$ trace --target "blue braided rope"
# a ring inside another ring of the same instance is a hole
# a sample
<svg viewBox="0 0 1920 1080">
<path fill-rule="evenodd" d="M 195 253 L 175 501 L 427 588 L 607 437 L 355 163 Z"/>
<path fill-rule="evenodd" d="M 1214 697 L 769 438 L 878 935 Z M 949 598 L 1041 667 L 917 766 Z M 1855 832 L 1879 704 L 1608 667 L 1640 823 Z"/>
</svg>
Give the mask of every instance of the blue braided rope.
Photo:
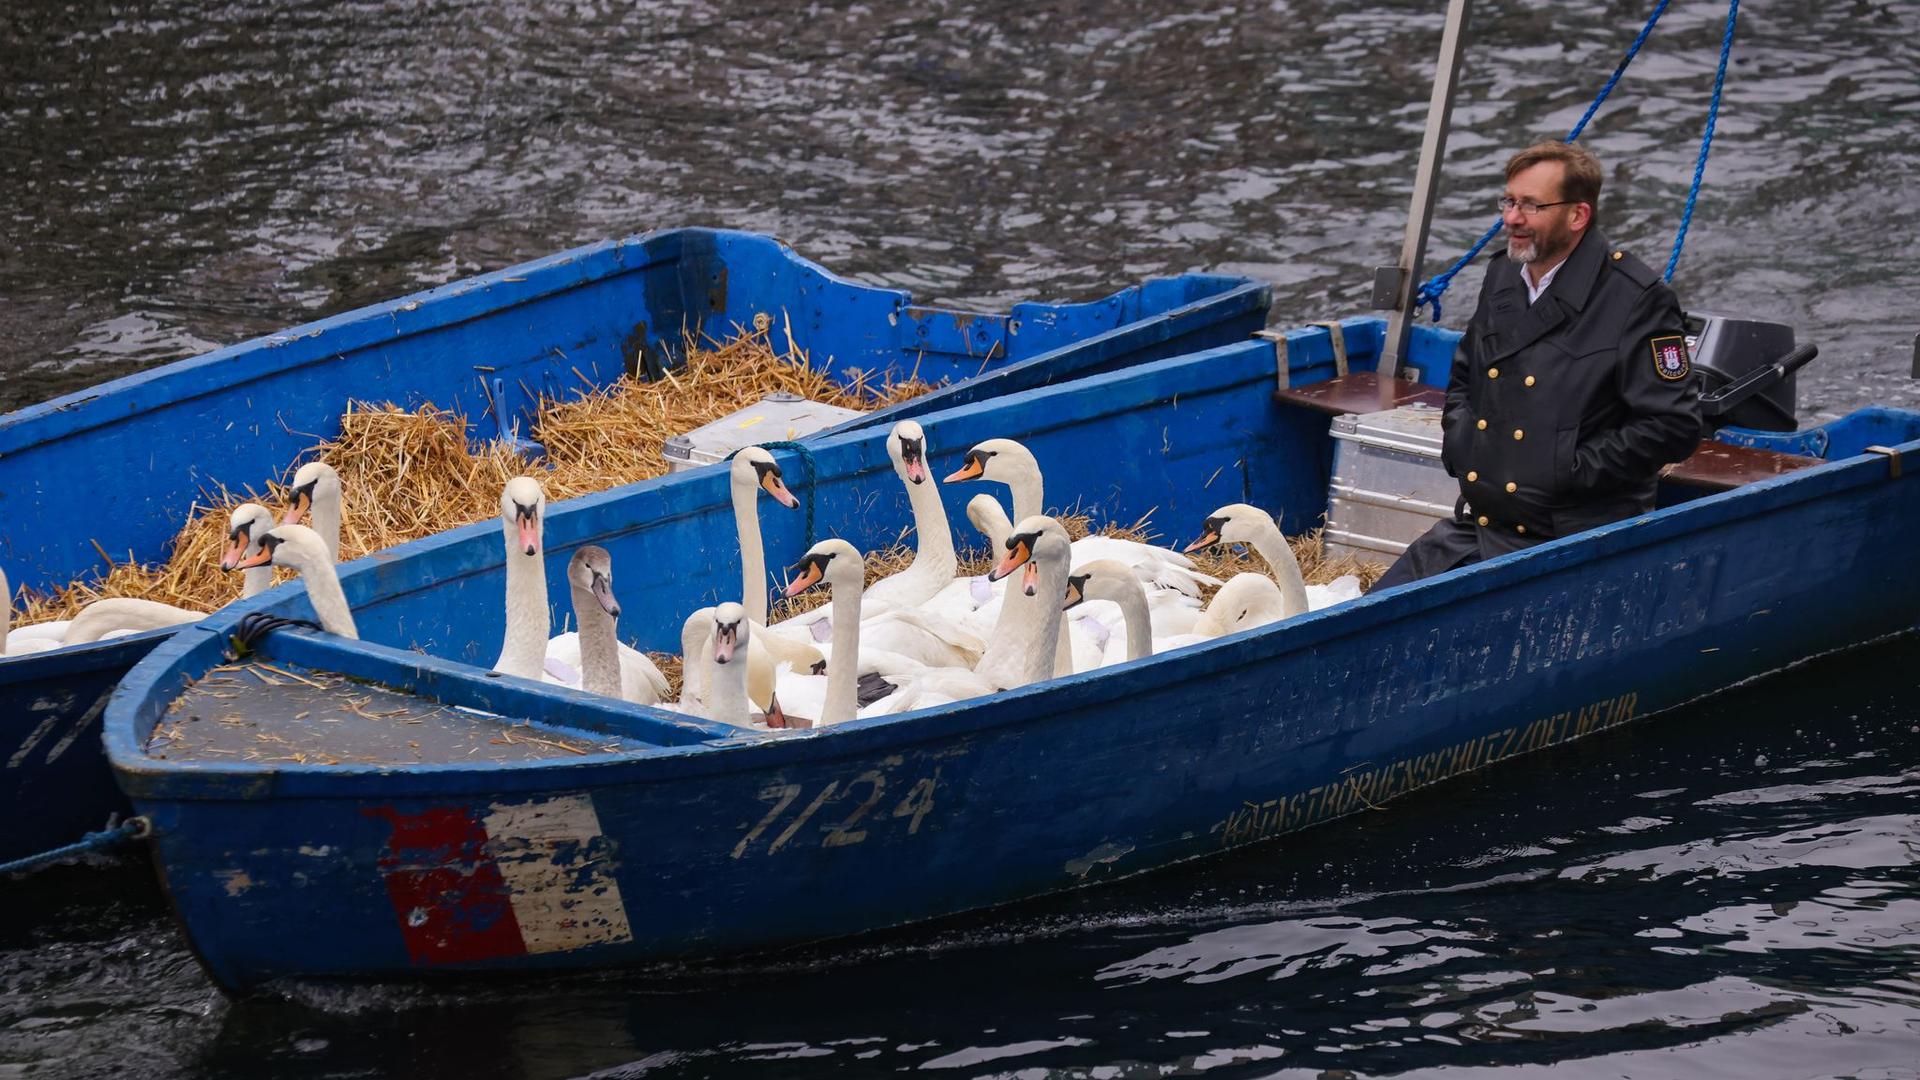
<svg viewBox="0 0 1920 1080">
<path fill-rule="evenodd" d="M 88 833 L 79 841 L 38 854 L 0 864 L 0 876 L 31 871 L 72 856 L 92 851 L 103 850 L 146 837 L 150 831 L 146 819 L 137 817 L 129 819 L 110 829 Z"/>
<path fill-rule="evenodd" d="M 1429 279 L 1416 292 L 1412 305 L 1415 314 L 1422 307 L 1430 304 L 1433 308 L 1432 319 L 1438 323 L 1442 314 L 1440 299 L 1456 274 L 1466 267 L 1503 228 L 1504 220 L 1500 217 L 1465 254 L 1445 271 Z M 1576 140 L 1621 79 L 1671 1 L 1660 0 L 1606 83 L 1564 140 L 1568 144 Z M 1717 107 L 1718 87 L 1716 83 L 1715 103 Z"/>
<path fill-rule="evenodd" d="M 1694 211 L 1711 145 L 1722 95 L 1722 90 L 1737 18 L 1738 0 L 1731 0 L 1704 133 L 1683 215 L 1669 261 L 1664 271 L 1664 280 L 1670 282 L 1677 267 Z"/>
</svg>

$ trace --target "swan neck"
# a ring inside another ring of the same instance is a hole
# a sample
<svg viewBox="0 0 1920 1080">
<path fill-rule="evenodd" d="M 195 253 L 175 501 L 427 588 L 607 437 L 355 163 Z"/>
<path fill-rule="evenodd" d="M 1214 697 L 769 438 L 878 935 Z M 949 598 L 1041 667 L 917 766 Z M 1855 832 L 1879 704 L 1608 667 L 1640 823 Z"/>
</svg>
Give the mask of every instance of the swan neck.
<svg viewBox="0 0 1920 1080">
<path fill-rule="evenodd" d="M 944 504 L 931 477 L 925 483 L 907 485 L 916 533 L 916 556 L 905 572 L 937 575 L 944 581 L 957 577 L 958 565 L 952 534 Z"/>
<path fill-rule="evenodd" d="M 993 636 L 974 671 L 1001 689 L 1011 689 L 1053 677 L 1057 672 L 1061 644 L 1067 640 L 1061 633 L 1062 613 L 1057 599 L 1064 591 L 1067 567 L 1063 559 L 1058 564 L 1042 561 L 1036 595 L 1028 596 L 1014 578 L 1010 578 Z M 1070 651 L 1066 673 L 1071 673 Z"/>
<path fill-rule="evenodd" d="M 1014 508 L 1012 523 L 1017 523 L 1044 512 L 1043 480 L 1037 468 L 1024 468 L 1008 481 Z"/>
<path fill-rule="evenodd" d="M 243 573 L 243 587 L 240 595 L 243 599 L 252 597 L 264 591 L 273 584 L 273 574 L 269 566 L 247 568 Z"/>
<path fill-rule="evenodd" d="M 606 612 L 589 589 L 574 584 L 571 589 L 572 602 L 579 626 L 578 633 L 581 664 L 582 689 L 590 693 L 616 698 L 622 697 L 622 684 L 615 619 Z"/>
<path fill-rule="evenodd" d="M 1308 606 L 1304 580 L 1298 561 L 1286 539 L 1276 525 L 1266 525 L 1261 528 L 1252 542 L 1253 549 L 1268 563 L 1272 574 L 1281 591 L 1284 612 L 1282 617 L 1290 617 L 1305 612 Z"/>
<path fill-rule="evenodd" d="M 706 685 L 712 700 L 707 703 L 709 719 L 739 726 L 748 726 L 751 720 L 751 709 L 747 692 L 747 666 L 749 662 L 748 642 L 735 650 L 734 659 L 723 666 L 714 660 L 710 650 L 700 657 L 700 663 L 708 667 Z"/>
<path fill-rule="evenodd" d="M 828 665 L 827 686 L 820 724 L 833 724 L 853 719 L 857 711 L 857 688 L 860 621 L 864 587 L 862 581 L 855 579 L 844 584 L 836 583 L 832 586 L 832 634 L 833 653 Z"/>
<path fill-rule="evenodd" d="M 340 550 L 342 526 L 342 509 L 340 495 L 336 492 L 330 492 L 328 497 L 316 501 L 312 508 L 313 528 L 326 546 L 329 558 L 337 564 L 340 560 Z"/>
<path fill-rule="evenodd" d="M 1140 659 L 1152 654 L 1152 633 L 1150 613 L 1144 591 L 1137 586 L 1129 588 L 1124 585 L 1110 591 L 1103 591 L 1099 597 L 1114 601 L 1121 609 L 1126 627 L 1129 660 Z"/>
<path fill-rule="evenodd" d="M 741 602 L 750 620 L 764 626 L 768 617 L 768 595 L 763 543 L 757 510 L 757 489 L 738 483 L 731 483 L 731 496 L 742 561 L 742 589 Z"/>
<path fill-rule="evenodd" d="M 516 548 L 510 548 L 507 555 L 506 624 L 502 651 L 494 668 L 506 674 L 538 680 L 544 667 L 546 642 L 549 636 L 549 619 L 547 609 L 547 587 L 541 554 L 529 555 Z"/>
<path fill-rule="evenodd" d="M 329 561 L 298 566 L 308 593 L 309 600 L 318 621 L 324 630 L 337 636 L 358 640 L 357 628 L 333 563 Z"/>
</svg>

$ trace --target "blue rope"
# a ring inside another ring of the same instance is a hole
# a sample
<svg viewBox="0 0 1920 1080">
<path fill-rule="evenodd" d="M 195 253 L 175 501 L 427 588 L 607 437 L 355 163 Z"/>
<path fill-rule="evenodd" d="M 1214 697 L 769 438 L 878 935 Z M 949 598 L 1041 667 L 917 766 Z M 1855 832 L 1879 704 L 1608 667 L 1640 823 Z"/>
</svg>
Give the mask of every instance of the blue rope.
<svg viewBox="0 0 1920 1080">
<path fill-rule="evenodd" d="M 1664 272 L 1664 280 L 1671 282 L 1678 263 L 1694 211 L 1713 137 L 1731 45 L 1734 37 L 1738 0 L 1731 0 L 1705 129 L 1682 219 L 1669 261 Z"/>
<path fill-rule="evenodd" d="M 36 870 L 69 857 L 91 851 L 103 850 L 146 837 L 150 832 L 150 825 L 144 817 L 134 817 L 106 830 L 88 833 L 79 841 L 42 853 L 0 864 L 0 876 Z"/>
<path fill-rule="evenodd" d="M 1432 304 L 1432 319 L 1438 323 L 1442 314 L 1440 299 L 1450 285 L 1453 277 L 1472 261 L 1503 228 L 1504 219 L 1500 217 L 1464 255 L 1445 271 L 1429 279 L 1416 292 L 1412 305 L 1416 315 L 1421 307 Z M 1574 142 L 1613 90 L 1624 74 L 1671 1 L 1659 0 L 1654 10 L 1604 86 L 1565 139 L 1566 144 Z M 1716 82 L 1715 102 L 1717 107 L 1718 86 Z"/>
</svg>

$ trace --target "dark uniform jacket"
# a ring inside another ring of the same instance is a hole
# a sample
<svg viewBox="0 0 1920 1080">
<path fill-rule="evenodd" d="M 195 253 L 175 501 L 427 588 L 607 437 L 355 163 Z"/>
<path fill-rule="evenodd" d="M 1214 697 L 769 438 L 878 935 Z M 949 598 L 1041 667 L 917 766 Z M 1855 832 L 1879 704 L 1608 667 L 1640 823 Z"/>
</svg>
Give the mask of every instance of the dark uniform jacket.
<svg viewBox="0 0 1920 1080">
<path fill-rule="evenodd" d="M 1445 466 L 1461 483 L 1461 521 L 1476 524 L 1483 558 L 1652 510 L 1659 469 L 1690 455 L 1701 437 L 1697 391 L 1684 344 L 1682 315 L 1674 293 L 1653 270 L 1590 229 L 1531 307 L 1521 269 L 1502 252 L 1492 257 L 1478 305 L 1452 363 L 1443 422 Z"/>
</svg>

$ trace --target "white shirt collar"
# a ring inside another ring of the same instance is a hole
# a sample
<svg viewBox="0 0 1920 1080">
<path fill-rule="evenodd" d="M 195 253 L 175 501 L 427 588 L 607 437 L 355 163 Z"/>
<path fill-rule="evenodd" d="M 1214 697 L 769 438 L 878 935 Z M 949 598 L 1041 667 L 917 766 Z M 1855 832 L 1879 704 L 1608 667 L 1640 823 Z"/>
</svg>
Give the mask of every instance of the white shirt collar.
<svg viewBox="0 0 1920 1080">
<path fill-rule="evenodd" d="M 1567 259 L 1563 259 L 1543 275 L 1542 275 L 1537 286 L 1533 284 L 1531 275 L 1522 267 L 1522 276 L 1528 287 L 1530 305 L 1537 301 L 1547 288 L 1560 269 L 1566 265 Z"/>
</svg>

